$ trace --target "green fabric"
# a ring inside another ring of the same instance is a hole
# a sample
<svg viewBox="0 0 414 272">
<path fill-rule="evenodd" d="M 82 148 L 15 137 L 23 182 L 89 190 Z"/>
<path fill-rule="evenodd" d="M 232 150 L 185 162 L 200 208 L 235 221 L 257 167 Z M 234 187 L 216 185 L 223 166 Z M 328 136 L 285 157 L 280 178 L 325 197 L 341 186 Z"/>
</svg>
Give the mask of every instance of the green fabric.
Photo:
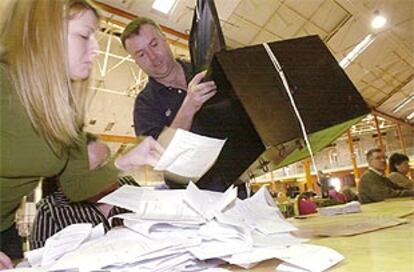
<svg viewBox="0 0 414 272">
<path fill-rule="evenodd" d="M 34 130 L 28 117 L 7 76 L 6 67 L 3 63 L 0 67 L 0 231 L 5 230 L 13 224 L 15 213 L 23 197 L 35 188 L 41 177 L 47 177 L 59 174 L 64 168 L 68 157 L 59 157 L 52 151 L 43 138 Z M 70 159 L 64 172 L 61 176 L 61 185 L 64 192 L 72 201 L 84 200 L 97 194 L 115 182 L 117 178 L 118 172 L 112 163 L 90 172 L 86 144 L 86 135 L 81 134 L 82 148 L 70 151 Z"/>
<path fill-rule="evenodd" d="M 364 115 L 334 126 L 314 133 L 308 136 L 313 153 L 315 154 L 320 151 L 335 140 L 342 135 L 353 125 L 357 123 L 365 117 Z M 309 157 L 309 153 L 306 146 L 301 149 L 296 149 L 291 153 L 287 157 L 274 167 L 274 169 L 278 169 Z"/>
</svg>

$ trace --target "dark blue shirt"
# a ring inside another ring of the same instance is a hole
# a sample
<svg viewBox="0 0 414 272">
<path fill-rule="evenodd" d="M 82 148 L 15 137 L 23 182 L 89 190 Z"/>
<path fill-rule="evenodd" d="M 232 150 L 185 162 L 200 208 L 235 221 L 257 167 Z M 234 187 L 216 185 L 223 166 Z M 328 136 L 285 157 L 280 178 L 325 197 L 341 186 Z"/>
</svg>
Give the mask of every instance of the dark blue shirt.
<svg viewBox="0 0 414 272">
<path fill-rule="evenodd" d="M 165 126 L 170 126 L 183 102 L 187 92 L 184 90 L 164 85 L 158 82 L 154 79 L 150 77 L 148 82 L 142 91 L 140 92 L 135 101 L 134 112 L 134 125 L 136 136 L 140 135 L 151 136 L 157 139 Z M 191 64 L 185 62 L 179 61 L 184 70 L 187 84 L 191 80 L 194 75 Z"/>
<path fill-rule="evenodd" d="M 154 79 L 150 77 L 148 82 L 144 88 L 139 94 L 136 99 L 134 109 L 134 124 L 136 136 L 140 135 L 151 136 L 157 139 L 165 126 L 170 126 L 174 119 L 184 100 L 187 93 L 186 90 L 179 89 L 161 84 Z M 207 136 L 223 138 L 227 138 L 227 124 L 220 121 L 223 116 L 223 111 L 218 111 L 214 108 L 205 114 L 210 116 L 209 120 L 195 119 L 190 130 L 195 133 Z M 202 189 L 224 192 L 232 182 L 227 179 L 223 173 L 229 170 L 229 163 L 222 165 L 216 165 L 209 171 L 197 182 L 197 186 Z M 184 70 L 187 85 L 195 74 L 190 63 L 178 61 Z M 211 135 L 201 128 L 211 126 L 213 131 L 217 131 L 217 126 L 224 128 L 225 135 Z M 166 179 L 166 184 L 171 188 L 182 188 L 182 186 Z M 245 198 L 245 185 L 239 187 L 239 197 Z M 226 107 L 225 112 L 231 108 Z M 217 120 L 212 123 L 212 119 Z"/>
</svg>

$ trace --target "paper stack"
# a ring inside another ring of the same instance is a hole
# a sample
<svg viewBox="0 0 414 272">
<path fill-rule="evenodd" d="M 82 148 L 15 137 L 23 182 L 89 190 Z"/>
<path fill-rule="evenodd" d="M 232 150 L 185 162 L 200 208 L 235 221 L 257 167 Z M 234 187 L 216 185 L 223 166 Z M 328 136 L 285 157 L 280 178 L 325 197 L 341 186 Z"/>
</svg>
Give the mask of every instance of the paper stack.
<svg viewBox="0 0 414 272">
<path fill-rule="evenodd" d="M 159 191 L 141 187 L 124 186 L 102 199 L 101 202 L 129 209 L 133 212 L 116 216 L 123 219 L 125 227 L 112 229 L 105 235 L 96 235 L 91 240 L 92 227 L 85 225 L 71 226 L 52 237 L 53 243 L 48 242 L 44 249 L 37 250 L 37 261 L 29 257 L 29 262 L 35 266 L 44 265 L 49 270 L 59 270 L 90 271 L 94 270 L 115 271 L 204 271 L 225 271 L 220 265 L 227 263 L 249 268 L 262 261 L 275 258 L 284 261 L 275 271 L 323 271 L 342 260 L 343 256 L 331 249 L 315 245 L 305 244 L 306 240 L 297 238 L 291 234 L 296 228 L 285 220 L 273 202 L 267 190 L 263 188 L 252 197 L 243 201 L 236 198 L 237 192 L 232 186 L 224 193 L 200 190 L 191 182 L 186 190 Z M 71 245 L 59 253 L 60 245 L 67 243 Z"/>
<path fill-rule="evenodd" d="M 361 204 L 357 201 L 353 201 L 344 205 L 338 206 L 329 207 L 321 208 L 318 209 L 319 214 L 326 216 L 330 216 L 344 214 L 353 213 L 357 213 L 361 212 Z"/>
</svg>

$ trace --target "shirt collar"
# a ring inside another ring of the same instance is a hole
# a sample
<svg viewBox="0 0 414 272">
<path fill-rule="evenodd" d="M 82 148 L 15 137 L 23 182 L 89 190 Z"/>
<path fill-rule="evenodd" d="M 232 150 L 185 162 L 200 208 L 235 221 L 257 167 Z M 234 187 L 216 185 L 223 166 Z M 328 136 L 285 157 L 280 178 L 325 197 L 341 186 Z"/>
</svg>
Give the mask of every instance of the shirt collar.
<svg viewBox="0 0 414 272">
<path fill-rule="evenodd" d="M 192 65 L 189 63 L 179 59 L 175 60 L 181 65 L 184 71 L 185 76 L 187 84 L 193 77 L 193 72 Z M 168 87 L 160 83 L 155 79 L 151 77 L 149 77 L 148 84 L 151 89 L 157 91 L 159 91 Z"/>
<path fill-rule="evenodd" d="M 371 167 L 368 167 L 370 170 L 377 174 L 381 176 L 384 176 L 384 174 L 377 170 Z"/>
</svg>

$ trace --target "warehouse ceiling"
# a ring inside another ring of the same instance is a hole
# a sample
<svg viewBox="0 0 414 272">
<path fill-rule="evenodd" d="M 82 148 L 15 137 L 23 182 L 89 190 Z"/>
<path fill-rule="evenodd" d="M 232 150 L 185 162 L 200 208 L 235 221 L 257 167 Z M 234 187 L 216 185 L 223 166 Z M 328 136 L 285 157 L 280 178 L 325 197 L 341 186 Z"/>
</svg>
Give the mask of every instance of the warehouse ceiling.
<svg viewBox="0 0 414 272">
<path fill-rule="evenodd" d="M 215 0 L 216 5 L 227 46 L 232 48 L 311 35 L 319 35 L 339 62 L 344 63 L 348 54 L 356 48 L 364 48 L 344 69 L 368 104 L 380 115 L 397 119 L 402 123 L 414 125 L 414 1 L 409 0 L 223 0 Z M 98 134 L 134 136 L 132 114 L 134 99 L 146 82 L 146 77 L 122 48 L 118 37 L 123 28 L 136 15 L 151 17 L 162 25 L 172 46 L 174 53 L 179 57 L 188 58 L 187 38 L 194 10 L 195 0 L 177 0 L 171 11 L 167 15 L 152 8 L 154 0 L 95 0 L 103 10 L 103 17 L 98 37 L 101 49 L 93 74 L 93 97 L 88 115 L 88 129 Z M 383 28 L 375 29 L 370 24 L 375 15 L 383 15 L 388 20 Z M 360 43 L 364 41 L 368 42 L 363 47 Z"/>
</svg>

